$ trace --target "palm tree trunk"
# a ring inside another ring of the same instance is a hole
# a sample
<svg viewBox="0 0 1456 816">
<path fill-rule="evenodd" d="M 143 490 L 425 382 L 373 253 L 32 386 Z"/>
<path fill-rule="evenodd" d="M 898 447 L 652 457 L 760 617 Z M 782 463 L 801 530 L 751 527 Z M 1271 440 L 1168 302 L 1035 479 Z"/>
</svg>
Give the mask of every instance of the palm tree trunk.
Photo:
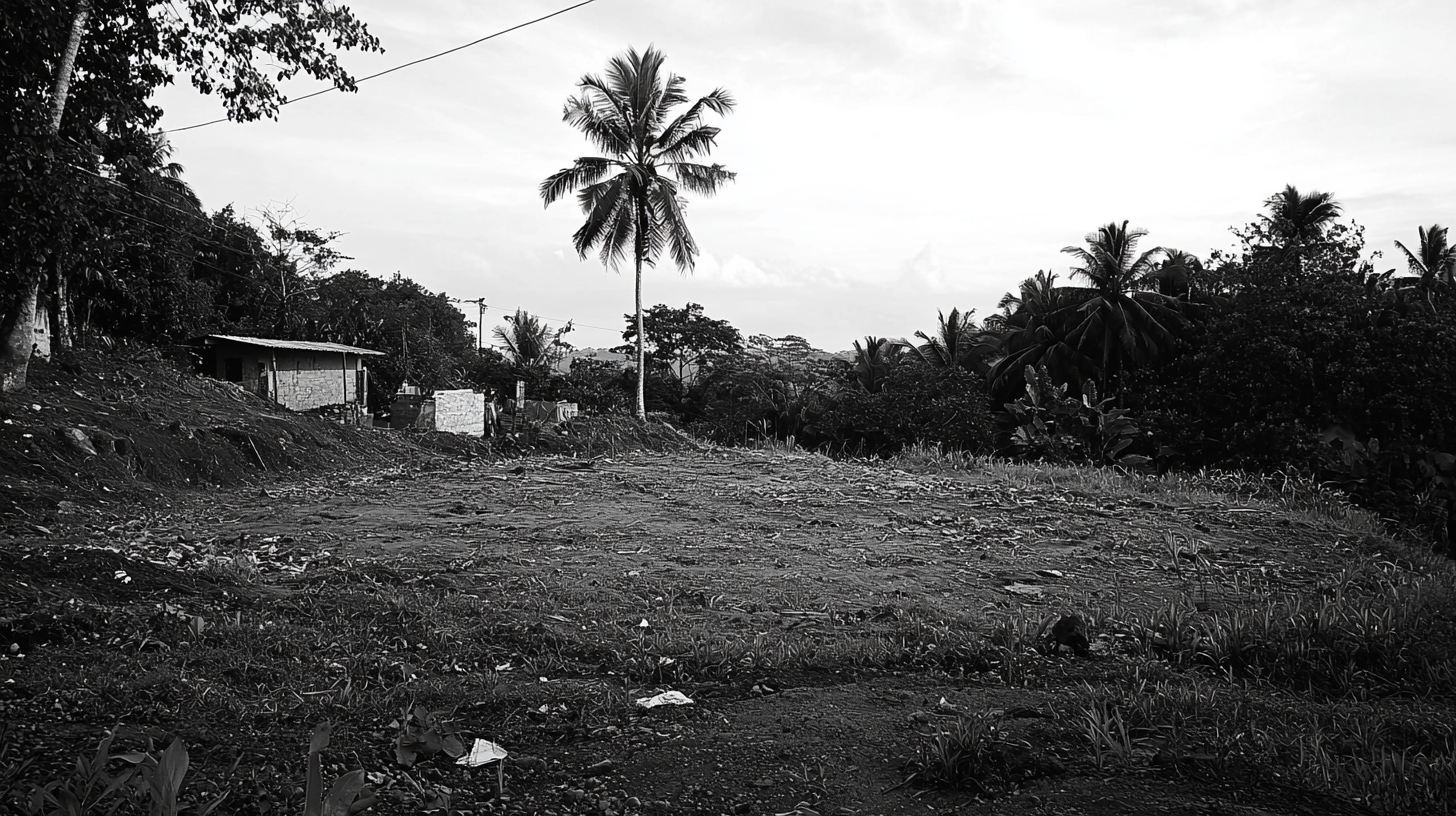
<svg viewBox="0 0 1456 816">
<path fill-rule="evenodd" d="M 640 250 L 636 256 L 635 275 L 635 306 L 637 381 L 635 403 L 635 412 L 638 420 L 645 421 L 645 363 L 644 340 L 644 325 L 642 303 L 642 256 Z"/>
<path fill-rule="evenodd" d="M 24 389 L 34 341 L 34 322 L 40 284 L 44 276 L 43 264 L 31 262 L 26 272 L 23 289 L 15 303 L 0 322 L 0 394 Z M 57 138 L 63 116 L 78 50 L 91 10 L 91 0 L 78 0 L 69 40 L 57 71 L 52 92 L 52 111 L 46 134 L 51 143 Z"/>
</svg>

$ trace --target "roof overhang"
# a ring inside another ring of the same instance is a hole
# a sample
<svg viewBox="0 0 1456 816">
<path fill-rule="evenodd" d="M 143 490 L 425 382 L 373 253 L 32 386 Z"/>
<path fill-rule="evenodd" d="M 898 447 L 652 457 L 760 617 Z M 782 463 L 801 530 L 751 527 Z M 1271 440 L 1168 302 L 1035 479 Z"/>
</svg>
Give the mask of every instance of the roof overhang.
<svg viewBox="0 0 1456 816">
<path fill-rule="evenodd" d="M 193 343 L 205 346 L 215 346 L 222 341 L 278 350 L 323 352 L 372 356 L 383 356 L 385 352 L 336 343 L 309 341 L 290 341 L 265 338 L 219 335 L 207 335 L 194 340 Z"/>
</svg>

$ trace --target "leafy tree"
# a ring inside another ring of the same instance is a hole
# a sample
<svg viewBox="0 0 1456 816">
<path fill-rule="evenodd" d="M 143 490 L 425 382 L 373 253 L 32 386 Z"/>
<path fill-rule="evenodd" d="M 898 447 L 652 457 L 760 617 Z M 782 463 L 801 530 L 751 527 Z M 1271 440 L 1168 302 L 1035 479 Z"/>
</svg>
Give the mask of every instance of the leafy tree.
<svg viewBox="0 0 1456 816">
<path fill-rule="evenodd" d="M 271 257 L 263 238 L 252 225 L 238 215 L 229 205 L 207 217 L 194 251 L 191 275 L 194 280 L 206 283 L 212 291 L 213 307 L 221 328 L 229 334 L 266 333 L 265 323 L 271 311 L 269 281 L 276 273 L 270 270 Z"/>
<path fill-rule="evenodd" d="M 1096 381 L 1103 393 L 1115 393 L 1121 371 L 1158 360 L 1172 347 L 1175 332 L 1182 321 L 1178 300 L 1150 289 L 1155 288 L 1158 274 L 1165 271 L 1157 262 L 1169 254 L 1162 246 L 1137 254 L 1138 241 L 1147 234 L 1145 230 L 1129 229 L 1127 220 L 1120 225 L 1111 222 L 1087 237 L 1087 248 L 1067 247 L 1062 250 L 1081 264 L 1072 268 L 1072 276 L 1084 278 L 1090 285 L 1074 293 L 1077 314 L 1066 338 L 1082 354 L 1098 360 Z"/>
<path fill-rule="evenodd" d="M 803 438 L 837 452 L 887 456 L 914 444 L 937 445 L 947 449 L 981 453 L 990 451 L 993 427 L 984 380 L 961 367 L 937 367 L 921 364 L 905 364 L 888 367 L 877 391 L 868 392 L 860 388 L 847 388 L 829 395 L 808 428 L 813 432 Z"/>
<path fill-rule="evenodd" d="M 1057 274 L 1039 270 L 1035 275 L 1022 281 L 1017 293 L 1005 293 L 998 305 L 1000 312 L 987 320 L 987 328 L 1000 334 L 1002 355 L 992 366 L 987 376 L 988 384 L 997 402 L 1005 402 L 1024 389 L 1023 373 L 1028 366 L 1046 368 L 1056 382 L 1063 384 L 1085 381 L 1095 370 L 1095 362 L 1068 341 L 1068 323 L 1072 317 L 1070 306 L 1075 304 L 1074 293 L 1056 285 Z"/>
<path fill-rule="evenodd" d="M 268 313 L 259 316 L 269 334 L 278 337 L 302 339 L 313 316 L 312 302 L 316 300 L 320 278 L 330 273 L 340 262 L 350 260 L 332 245 L 343 233 L 335 231 L 321 231 L 307 226 L 294 214 L 290 206 L 266 210 L 261 215 L 263 240 L 269 261 L 262 267 L 264 288 L 268 296 Z"/>
<path fill-rule="evenodd" d="M 465 317 L 443 293 L 433 293 L 397 273 L 386 280 L 355 270 L 345 270 L 319 278 L 305 332 L 306 338 L 354 345 L 385 352 L 383 358 L 370 358 L 370 404 L 384 405 L 406 380 L 427 389 L 456 387 L 480 381 L 471 377 L 492 369 L 491 361 L 478 353 Z"/>
<path fill-rule="evenodd" d="M 772 363 L 803 366 L 808 364 L 813 359 L 824 355 L 823 351 L 812 346 L 805 338 L 795 335 L 787 335 L 776 338 L 764 334 L 750 336 L 746 345 L 747 350 Z"/>
<path fill-rule="evenodd" d="M 582 260 L 596 248 L 605 267 L 614 268 L 630 256 L 635 265 L 635 312 L 637 319 L 638 418 L 645 419 L 645 338 L 641 292 L 643 266 L 653 266 L 665 247 L 680 270 L 692 271 L 699 250 L 686 223 L 682 190 L 710 196 L 736 175 L 719 164 L 698 164 L 694 160 L 711 152 L 720 129 L 703 123 L 706 112 L 724 115 L 735 106 L 730 94 L 720 88 L 692 103 L 678 117 L 669 119 L 675 107 L 688 103 L 682 76 L 663 73 L 664 55 L 651 46 L 640 55 L 634 48 L 610 61 L 605 78 L 587 74 L 577 82 L 582 94 L 567 100 L 563 120 L 580 131 L 606 156 L 578 158 L 571 166 L 550 175 L 539 187 L 546 206 L 573 191 L 586 221 L 573 236 L 573 243 Z"/>
<path fill-rule="evenodd" d="M 1129 390 L 1134 408 L 1158 439 L 1163 457 L 1190 467 L 1214 466 L 1302 472 L 1343 484 L 1358 501 L 1385 516 L 1427 531 L 1443 530 L 1451 516 L 1452 487 L 1443 464 L 1456 450 L 1456 373 L 1448 363 L 1456 354 L 1456 312 L 1448 308 L 1399 309 L 1401 290 L 1384 291 L 1364 255 L 1363 235 L 1358 227 L 1336 222 L 1325 227 L 1318 245 L 1301 254 L 1270 252 L 1259 224 L 1241 232 L 1243 252 L 1218 258 L 1193 285 L 1228 293 L 1191 326 L 1187 353 L 1163 369 L 1140 371 Z"/>
<path fill-rule="evenodd" d="M 350 91 L 354 82 L 338 63 L 333 49 L 378 50 L 378 43 L 349 11 L 324 0 L 242 2 L 233 0 L 178 5 L 166 1 L 76 0 L 75 6 L 43 0 L 13 0 L 0 7 L 0 100 L 0 131 L 7 134 L 0 165 L 0 201 L 5 202 L 0 233 L 0 278 L 8 295 L 0 304 L 0 391 L 23 389 L 31 351 L 31 324 L 46 266 L 53 255 L 73 250 L 85 217 L 99 145 L 105 133 L 122 129 L 149 130 L 162 112 L 149 102 L 154 89 L 184 74 L 204 93 L 219 93 L 229 118 L 245 120 L 274 115 L 283 98 L 274 82 L 302 72 Z"/>
<path fill-rule="evenodd" d="M 177 342 L 215 327 L 211 286 L 191 276 L 198 244 L 206 229 L 206 219 L 197 196 L 183 178 L 183 166 L 171 160 L 171 148 L 161 133 L 125 130 L 109 134 L 103 143 L 102 164 L 108 179 L 86 203 L 86 223 L 90 238 L 83 252 L 57 253 L 50 300 L 53 344 L 63 348 L 70 343 L 73 330 L 70 314 L 78 314 L 84 339 L 132 338 L 156 342 Z"/>
<path fill-rule="evenodd" d="M 833 387 L 827 369 L 804 350 L 813 351 L 801 337 L 784 344 L 779 354 L 753 345 L 755 340 L 776 342 L 761 335 L 750 339 L 748 350 L 724 359 L 709 372 L 690 393 L 682 413 L 698 434 L 723 444 L 737 444 L 766 439 L 785 440 L 793 436 L 800 444 L 812 446 L 818 442 L 815 420 L 824 410 Z"/>
<path fill-rule="evenodd" d="M 726 321 L 706 317 L 700 304 L 688 303 L 683 309 L 673 309 L 661 303 L 644 312 L 641 318 L 646 337 L 645 349 L 650 363 L 663 366 L 671 375 L 682 396 L 698 382 L 706 369 L 710 368 L 716 356 L 736 353 L 744 349 L 740 332 Z M 623 340 L 633 344 L 637 337 L 635 315 L 625 315 L 628 326 L 622 334 Z M 612 350 L 621 353 L 629 352 L 632 346 L 623 346 Z"/>
</svg>

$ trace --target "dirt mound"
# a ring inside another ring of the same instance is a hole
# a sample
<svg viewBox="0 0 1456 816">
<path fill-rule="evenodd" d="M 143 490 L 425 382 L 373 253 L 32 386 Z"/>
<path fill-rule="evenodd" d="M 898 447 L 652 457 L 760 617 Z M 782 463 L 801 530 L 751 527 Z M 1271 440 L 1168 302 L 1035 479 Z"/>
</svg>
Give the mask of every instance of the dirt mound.
<svg viewBox="0 0 1456 816">
<path fill-rule="evenodd" d="M 232 384 L 185 372 L 153 348 L 107 353 L 76 350 L 32 363 L 27 391 L 0 396 L 0 518 L 43 524 L 69 512 L 73 505 L 102 506 L 159 500 L 175 489 L 222 487 L 286 476 L 439 458 L 499 458 L 538 453 L 590 456 L 640 449 L 669 451 L 697 445 L 689 438 L 664 424 L 642 424 L 628 418 L 580 418 L 556 427 L 529 426 L 492 440 L 443 433 L 359 428 L 289 411 Z"/>
</svg>

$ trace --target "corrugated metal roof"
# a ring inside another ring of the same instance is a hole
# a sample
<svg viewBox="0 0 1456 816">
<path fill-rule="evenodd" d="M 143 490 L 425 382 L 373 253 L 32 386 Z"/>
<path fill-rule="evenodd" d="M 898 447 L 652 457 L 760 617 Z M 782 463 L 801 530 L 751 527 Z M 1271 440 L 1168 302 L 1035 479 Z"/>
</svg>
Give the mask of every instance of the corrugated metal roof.
<svg viewBox="0 0 1456 816">
<path fill-rule="evenodd" d="M 211 345 L 215 341 L 225 341 L 270 348 L 303 351 L 313 351 L 383 356 L 384 352 L 336 343 L 308 341 L 289 341 L 266 338 L 247 337 L 220 335 L 208 335 L 201 338 L 204 344 Z"/>
</svg>

